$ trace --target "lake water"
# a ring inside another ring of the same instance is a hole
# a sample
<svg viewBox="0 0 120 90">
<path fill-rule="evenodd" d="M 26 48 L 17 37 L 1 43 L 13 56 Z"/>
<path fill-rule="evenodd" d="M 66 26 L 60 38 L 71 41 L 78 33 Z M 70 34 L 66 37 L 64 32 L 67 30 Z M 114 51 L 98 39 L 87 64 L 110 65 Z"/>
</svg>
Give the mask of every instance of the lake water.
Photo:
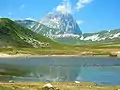
<svg viewBox="0 0 120 90">
<path fill-rule="evenodd" d="M 101 85 L 119 85 L 120 83 L 120 58 L 80 58 L 76 57 L 64 58 L 52 58 L 45 57 L 47 58 L 12 58 L 8 59 L 2 58 L 0 60 L 0 81 L 10 81 L 8 80 L 21 81 L 40 82 L 40 81 L 44 82 L 57 81 L 75 81 L 88 82 L 92 82 Z"/>
</svg>

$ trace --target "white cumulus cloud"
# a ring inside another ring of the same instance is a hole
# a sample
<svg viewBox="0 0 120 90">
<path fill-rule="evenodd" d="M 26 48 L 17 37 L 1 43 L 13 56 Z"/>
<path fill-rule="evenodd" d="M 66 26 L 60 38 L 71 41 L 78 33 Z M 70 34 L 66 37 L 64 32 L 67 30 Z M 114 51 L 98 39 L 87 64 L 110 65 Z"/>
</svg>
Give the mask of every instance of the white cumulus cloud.
<svg viewBox="0 0 120 90">
<path fill-rule="evenodd" d="M 94 0 L 79 0 L 75 3 L 77 4 L 72 5 L 74 4 L 71 4 L 70 0 L 62 0 L 61 4 L 60 4 L 54 9 L 58 12 L 61 12 L 62 14 L 69 13 L 74 13 L 79 10 L 83 8 L 88 4 L 92 2 Z"/>
<path fill-rule="evenodd" d="M 72 8 L 71 4 L 69 0 L 63 0 L 61 4 L 56 7 L 56 11 L 63 13 L 61 14 L 72 13 Z"/>
<path fill-rule="evenodd" d="M 78 0 L 78 2 L 76 4 L 76 9 L 79 10 L 84 7 L 88 4 L 92 2 L 94 0 Z"/>
<path fill-rule="evenodd" d="M 56 11 L 61 13 L 64 14 L 68 13 L 73 14 L 77 12 L 81 9 L 85 7 L 85 6 L 93 1 L 94 0 L 76 0 L 78 1 L 74 4 L 70 4 L 72 3 L 70 1 L 72 0 L 62 0 L 62 1 L 57 7 L 56 5 L 56 9 L 55 7 L 53 11 Z M 82 24 L 85 22 L 82 20 L 78 20 L 76 21 L 78 25 Z"/>
</svg>

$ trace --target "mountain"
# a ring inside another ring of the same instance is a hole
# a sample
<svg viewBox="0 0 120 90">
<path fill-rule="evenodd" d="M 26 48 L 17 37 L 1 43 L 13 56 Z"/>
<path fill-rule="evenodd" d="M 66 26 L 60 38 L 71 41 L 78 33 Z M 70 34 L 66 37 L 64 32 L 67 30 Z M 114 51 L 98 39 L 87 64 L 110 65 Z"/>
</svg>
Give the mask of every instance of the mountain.
<svg viewBox="0 0 120 90">
<path fill-rule="evenodd" d="M 51 28 L 43 24 L 36 21 L 30 20 L 15 20 L 16 23 L 17 21 L 17 23 L 30 29 L 35 32 L 42 34 L 44 36 L 46 36 L 57 42 L 65 44 L 74 44 L 74 45 L 78 44 L 78 43 L 80 40 L 81 37 L 82 39 L 81 35 L 75 34 L 67 34 L 69 33 L 63 34 L 56 34 L 55 32 L 60 30 L 58 29 Z"/>
<path fill-rule="evenodd" d="M 28 27 L 28 28 L 33 30 L 35 32 L 40 33 L 45 36 L 52 38 L 67 37 L 77 37 L 81 35 L 82 33 L 78 25 L 74 19 L 71 14 L 54 14 L 50 13 L 48 14 L 39 22 L 31 20 L 16 20 L 14 21 L 24 26 Z"/>
<path fill-rule="evenodd" d="M 57 13 L 59 14 L 52 13 L 50 13 L 46 15 L 40 22 L 45 25 L 51 28 L 58 29 L 58 31 L 56 31 L 55 35 L 68 34 L 72 34 L 81 35 L 82 33 L 78 25 L 72 15 L 67 13 L 68 14 L 63 14 Z"/>
<path fill-rule="evenodd" d="M 50 38 L 55 41 L 66 44 L 66 43 L 69 44 L 70 44 L 74 42 L 74 44 L 78 43 L 78 42 L 80 39 L 82 35 L 82 33 L 78 25 L 71 14 L 59 14 L 61 13 L 57 14 L 50 13 L 46 15 L 40 22 L 32 20 L 16 20 L 14 21 L 30 29 L 35 32 L 42 34 L 44 36 L 46 36 Z"/>
<path fill-rule="evenodd" d="M 104 41 L 113 41 L 120 40 L 120 29 L 114 29 L 116 30 L 112 30 L 104 31 L 106 30 L 95 33 L 86 33 L 82 35 L 84 36 L 83 40 L 88 41 L 99 41 L 97 42 Z"/>
<path fill-rule="evenodd" d="M 101 44 L 109 43 L 110 44 L 115 43 L 119 43 L 120 39 L 120 29 L 116 29 L 114 30 L 107 30 L 109 31 L 105 30 L 107 31 L 104 30 L 99 32 L 93 33 L 85 33 L 80 36 L 76 37 L 67 37 L 55 38 L 56 41 L 66 44 L 78 45 L 89 44 L 98 44 L 96 43 Z"/>
<path fill-rule="evenodd" d="M 55 34 L 55 31 L 57 31 L 57 29 L 50 28 L 39 22 L 31 20 L 15 20 L 15 22 L 21 25 L 30 29 L 35 32 L 43 35 L 49 37 L 53 34 Z"/>
<path fill-rule="evenodd" d="M 27 28 L 22 26 L 15 22 L 7 18 L 0 18 L 0 47 L 42 47 L 55 46 L 55 44 L 58 44 L 54 42 L 50 39 L 34 32 Z"/>
<path fill-rule="evenodd" d="M 27 20 L 16 20 L 16 22 L 28 28 L 33 30 L 35 32 L 40 33 L 44 36 L 46 36 L 50 38 L 55 41 L 66 44 L 78 45 L 92 43 L 96 43 L 113 42 L 118 42 L 116 41 L 120 40 L 120 29 L 104 31 L 104 30 L 100 32 L 92 33 L 83 33 L 83 35 L 78 25 L 75 20 L 71 14 L 67 14 L 53 13 L 48 13 L 45 17 L 38 22 L 39 21 Z"/>
<path fill-rule="evenodd" d="M 120 29 L 110 30 L 106 31 L 108 30 L 105 31 L 105 30 L 98 32 L 94 33 L 90 33 L 76 34 L 72 33 L 74 34 L 70 34 L 69 32 L 66 32 L 66 34 L 55 34 L 55 31 L 59 31 L 59 29 L 52 28 L 52 27 L 53 26 L 49 27 L 48 26 L 36 21 L 30 20 L 17 20 L 15 21 L 23 26 L 30 28 L 35 32 L 40 33 L 45 36 L 49 37 L 53 40 L 61 43 L 67 44 L 78 45 L 92 43 L 99 43 L 103 42 L 101 43 L 108 42 L 117 42 L 120 38 Z M 51 32 L 52 31 L 54 32 Z"/>
</svg>

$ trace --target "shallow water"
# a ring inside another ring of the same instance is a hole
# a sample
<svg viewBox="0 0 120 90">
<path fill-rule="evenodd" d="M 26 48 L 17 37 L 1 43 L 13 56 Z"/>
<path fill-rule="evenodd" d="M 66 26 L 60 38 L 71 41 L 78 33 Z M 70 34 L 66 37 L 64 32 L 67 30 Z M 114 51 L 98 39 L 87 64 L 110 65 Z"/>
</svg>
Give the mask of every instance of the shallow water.
<svg viewBox="0 0 120 90">
<path fill-rule="evenodd" d="M 120 84 L 120 77 L 119 79 L 120 73 L 120 58 L 80 58 L 76 57 L 70 58 L 52 58 L 45 57 L 47 58 L 17 58 L 11 59 L 13 58 L 8 59 L 2 58 L 0 60 L 0 80 L 3 81 L 7 81 L 11 80 L 18 81 L 48 81 L 46 82 L 53 81 L 77 81 L 75 80 L 86 82 L 91 82 L 102 85 L 116 85 Z"/>
</svg>

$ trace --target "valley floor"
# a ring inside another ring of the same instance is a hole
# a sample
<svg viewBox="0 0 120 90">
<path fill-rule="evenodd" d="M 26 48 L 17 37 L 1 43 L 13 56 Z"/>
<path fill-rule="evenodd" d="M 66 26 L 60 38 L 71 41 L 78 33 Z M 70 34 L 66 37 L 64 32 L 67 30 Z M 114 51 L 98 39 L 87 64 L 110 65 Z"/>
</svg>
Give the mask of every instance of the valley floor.
<svg viewBox="0 0 120 90">
<path fill-rule="evenodd" d="M 58 82 L 60 83 L 57 82 L 51 83 L 52 87 L 51 89 L 47 89 L 44 87 L 43 86 L 47 83 L 41 83 L 43 82 L 37 83 L 24 83 L 26 82 L 22 83 L 2 83 L 1 81 L 0 86 L 0 90 L 120 90 L 120 86 L 100 86 L 90 83 L 86 83 L 82 82 L 78 83 L 72 82 Z"/>
<path fill-rule="evenodd" d="M 0 48 L 0 58 L 4 58 L 17 57 L 120 57 L 120 47 L 110 48 L 91 47 L 64 47 L 62 48 L 57 49 L 43 48 Z"/>
</svg>

